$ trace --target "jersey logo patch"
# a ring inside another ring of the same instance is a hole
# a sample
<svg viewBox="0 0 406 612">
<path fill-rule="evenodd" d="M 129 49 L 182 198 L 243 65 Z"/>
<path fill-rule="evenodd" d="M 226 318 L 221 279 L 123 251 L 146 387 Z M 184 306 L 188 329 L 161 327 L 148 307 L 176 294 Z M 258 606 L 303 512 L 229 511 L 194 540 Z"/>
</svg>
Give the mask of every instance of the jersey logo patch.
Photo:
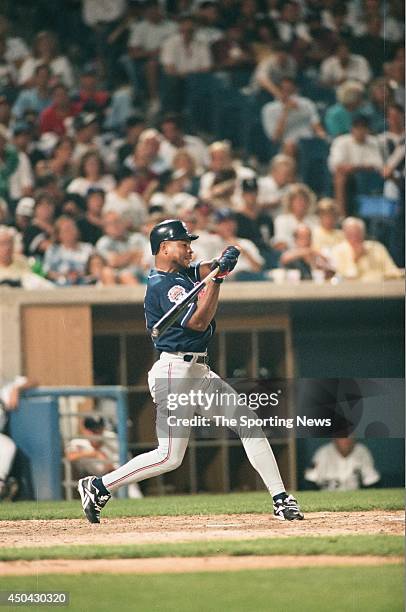
<svg viewBox="0 0 406 612">
<path fill-rule="evenodd" d="M 174 285 L 176 286 L 171 287 L 167 294 L 169 301 L 173 303 L 177 303 L 184 298 L 187 294 L 185 288 L 179 285 Z"/>
</svg>

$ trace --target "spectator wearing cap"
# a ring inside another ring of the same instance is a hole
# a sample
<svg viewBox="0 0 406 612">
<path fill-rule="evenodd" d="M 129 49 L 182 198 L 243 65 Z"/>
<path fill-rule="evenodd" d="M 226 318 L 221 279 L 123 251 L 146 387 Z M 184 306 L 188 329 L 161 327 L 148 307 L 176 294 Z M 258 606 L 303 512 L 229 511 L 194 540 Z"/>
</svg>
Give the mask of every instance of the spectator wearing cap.
<svg viewBox="0 0 406 612">
<path fill-rule="evenodd" d="M 225 141 L 219 141 L 212 143 L 209 147 L 210 162 L 208 171 L 201 176 L 199 198 L 209 201 L 219 193 L 219 188 L 213 190 L 217 183 L 219 185 L 233 181 L 232 189 L 229 200 L 232 204 L 232 206 L 237 207 L 242 204 L 241 189 L 241 183 L 243 179 L 255 177 L 255 172 L 251 169 L 238 162 L 233 160 L 231 145 Z M 229 173 L 229 178 L 224 175 L 224 171 Z M 234 175 L 230 172 L 233 171 Z M 223 174 L 223 179 L 221 180 Z"/>
<path fill-rule="evenodd" d="M 27 212 L 31 209 L 31 221 L 23 234 L 23 245 L 24 255 L 29 256 L 34 256 L 41 261 L 46 251 L 52 244 L 54 236 L 54 227 L 55 205 L 53 200 L 47 195 L 43 193 L 39 193 L 34 202 L 32 198 L 23 198 L 16 207 L 16 216 L 21 209 Z"/>
<path fill-rule="evenodd" d="M 297 75 L 297 64 L 294 58 L 290 55 L 287 45 L 281 42 L 276 42 L 272 48 L 272 54 L 259 63 L 254 73 L 252 82 L 254 87 L 257 91 L 261 90 L 273 99 L 279 99 L 281 95 L 280 85 L 283 78 L 295 79 Z"/>
<path fill-rule="evenodd" d="M 100 155 L 95 151 L 89 151 L 84 154 L 80 160 L 78 171 L 78 175 L 67 187 L 67 191 L 70 193 L 78 193 L 84 198 L 91 187 L 103 189 L 106 193 L 110 191 L 115 187 L 115 181 L 113 176 L 105 172 L 105 165 Z"/>
<path fill-rule="evenodd" d="M 160 123 L 160 129 L 164 137 L 160 145 L 159 154 L 165 161 L 168 167 L 172 166 L 175 154 L 181 149 L 187 150 L 194 159 L 197 168 L 201 170 L 207 166 L 209 161 L 207 147 L 201 138 L 190 135 L 185 135 L 182 126 L 182 121 L 181 116 L 175 113 L 168 114 L 163 117 Z"/>
<path fill-rule="evenodd" d="M 179 33 L 170 36 L 164 43 L 161 50 L 160 61 L 165 75 L 165 79 L 163 107 L 165 111 L 182 111 L 185 101 L 185 93 L 186 77 L 190 75 L 208 72 L 212 64 L 209 46 L 207 42 L 200 40 L 196 32 L 197 26 L 196 20 L 191 14 L 184 14 L 179 17 L 178 21 Z"/>
<path fill-rule="evenodd" d="M 262 208 L 271 214 L 273 219 L 282 212 L 282 200 L 290 184 L 294 182 L 295 178 L 296 166 L 295 159 L 284 154 L 278 154 L 272 158 L 269 169 L 269 174 L 258 179 L 258 201 Z"/>
<path fill-rule="evenodd" d="M 318 219 L 314 214 L 314 210 L 316 202 L 315 194 L 305 185 L 300 183 L 290 185 L 283 199 L 283 205 L 285 212 L 277 216 L 274 221 L 274 230 L 273 247 L 278 250 L 282 251 L 294 245 L 294 233 L 299 224 L 304 224 L 313 229 L 318 223 Z"/>
<path fill-rule="evenodd" d="M 21 123 L 15 125 L 13 131 L 13 144 L 18 154 L 18 164 L 14 173 L 10 176 L 9 185 L 9 196 L 12 201 L 17 201 L 23 197 L 32 195 L 34 184 L 34 177 L 29 156 L 27 154 L 31 140 L 31 136 L 30 125 Z"/>
<path fill-rule="evenodd" d="M 324 255 L 328 257 L 333 247 L 343 241 L 344 237 L 342 230 L 337 228 L 339 212 L 334 200 L 328 197 L 320 199 L 317 205 L 317 212 L 319 219 L 319 225 L 317 225 L 313 228 L 312 237 L 312 246 Z"/>
<path fill-rule="evenodd" d="M 73 125 L 75 134 L 74 139 L 75 144 L 72 158 L 75 163 L 79 162 L 83 155 L 89 152 L 98 152 L 98 147 L 95 140 L 98 130 L 98 117 L 96 113 L 92 112 L 83 112 L 74 118 Z"/>
<path fill-rule="evenodd" d="M 41 289 L 53 287 L 51 283 L 32 272 L 27 258 L 17 252 L 15 246 L 15 242 L 17 234 L 14 228 L 4 226 L 0 226 L 0 285 L 4 285 L 17 288 L 22 287 L 25 289 Z"/>
<path fill-rule="evenodd" d="M 271 240 L 273 236 L 273 224 L 272 217 L 262 210 L 258 202 L 258 185 L 256 177 L 251 179 L 244 179 L 242 182 L 242 192 L 243 206 L 239 208 L 235 215 L 237 223 L 237 236 L 248 239 L 255 244 L 266 263 L 267 268 L 274 267 L 277 262 L 277 257 L 271 246 Z"/>
<path fill-rule="evenodd" d="M 75 471 L 75 477 L 79 478 L 89 473 L 99 476 L 118 467 L 119 449 L 117 435 L 112 432 L 106 431 L 103 417 L 86 417 L 83 422 L 83 437 L 73 439 L 65 446 L 65 455 L 68 461 L 70 461 Z"/>
<path fill-rule="evenodd" d="M 87 417 L 83 420 L 82 433 L 81 437 L 74 438 L 67 443 L 65 447 L 65 457 L 72 465 L 75 478 L 80 478 L 90 473 L 100 476 L 111 470 L 116 469 L 119 465 L 119 441 L 116 433 L 106 428 L 105 419 L 100 416 Z M 130 484 L 128 493 L 130 498 L 142 498 L 143 496 L 138 483 Z"/>
<path fill-rule="evenodd" d="M 105 201 L 105 192 L 98 188 L 90 188 L 86 196 L 86 205 L 85 214 L 78 220 L 78 224 L 82 239 L 84 241 L 94 245 L 103 234 L 103 221 L 102 212 Z"/>
<path fill-rule="evenodd" d="M 15 226 L 19 232 L 25 232 L 30 225 L 34 212 L 35 200 L 31 197 L 23 197 L 18 203 L 16 207 L 15 214 Z M 0 224 L 3 225 L 5 220 L 0 220 Z"/>
<path fill-rule="evenodd" d="M 149 115 L 155 115 L 160 109 L 159 94 L 159 79 L 160 71 L 159 58 L 162 47 L 166 40 L 177 32 L 177 25 L 172 21 L 164 18 L 161 7 L 158 0 L 148 0 L 145 4 L 144 18 L 140 22 L 133 24 L 128 41 L 129 55 L 137 64 L 138 70 L 141 74 L 141 82 L 145 80 L 149 103 Z"/>
<path fill-rule="evenodd" d="M 280 258 L 280 263 L 285 269 L 299 270 L 301 280 L 312 280 L 312 270 L 318 269 L 328 271 L 330 267 L 328 260 L 321 252 L 314 248 L 312 244 L 312 231 L 306 224 L 300 223 L 293 232 L 294 245 L 290 248 L 283 252 Z"/>
<path fill-rule="evenodd" d="M 36 35 L 33 46 L 33 55 L 26 58 L 19 71 L 18 80 L 18 84 L 24 87 L 31 86 L 33 80 L 36 67 L 41 64 L 49 65 L 54 81 L 63 83 L 69 89 L 73 87 L 74 83 L 73 72 L 71 64 L 67 57 L 59 53 L 58 45 L 58 41 L 54 33 L 47 31 L 42 31 Z"/>
<path fill-rule="evenodd" d="M 147 239 L 140 233 L 129 233 L 128 228 L 128 223 L 116 212 L 110 211 L 103 214 L 104 228 L 104 235 L 100 238 L 96 244 L 96 251 L 101 254 L 110 266 L 114 269 L 115 273 L 116 282 L 127 285 L 135 285 L 139 283 L 138 277 L 142 272 L 142 260 Z"/>
<path fill-rule="evenodd" d="M 9 197 L 10 181 L 11 177 L 18 168 L 19 160 L 18 153 L 15 148 L 10 143 L 10 134 L 6 127 L 0 124 L 0 197 L 5 198 L 7 201 Z"/>
<path fill-rule="evenodd" d="M 53 281 L 59 286 L 65 286 L 83 284 L 85 275 L 87 261 L 93 250 L 93 246 L 87 243 L 81 242 L 78 228 L 74 219 L 70 216 L 62 215 L 57 220 L 55 224 L 55 243 L 48 247 L 45 253 L 43 265 L 43 269 L 48 279 Z"/>
<path fill-rule="evenodd" d="M 329 168 L 333 175 L 336 201 L 341 215 L 345 215 L 347 208 L 347 189 L 349 177 L 358 170 L 374 170 L 380 172 L 383 170 L 383 161 L 377 137 L 369 135 L 369 123 L 367 117 L 359 116 L 353 120 L 350 134 L 339 136 L 333 140 L 328 161 Z"/>
<path fill-rule="evenodd" d="M 320 138 L 326 138 L 326 133 L 320 121 L 319 115 L 315 103 L 309 99 L 298 95 L 295 82 L 289 78 L 283 78 L 280 84 L 280 94 L 279 99 L 268 103 L 262 108 L 262 124 L 265 132 L 270 140 L 281 145 L 285 153 L 294 156 L 296 153 L 298 141 L 303 138 L 310 138 L 316 136 Z"/>
<path fill-rule="evenodd" d="M 397 267 L 385 247 L 379 242 L 365 239 L 365 224 L 361 219 L 353 217 L 348 217 L 343 223 L 343 229 L 345 240 L 332 249 L 331 255 L 337 274 L 345 279 L 360 280 L 366 282 L 379 282 L 385 279 L 396 278 L 401 278 L 405 272 Z"/>
<path fill-rule="evenodd" d="M 126 132 L 125 139 L 121 140 L 116 143 L 117 157 L 117 165 L 120 166 L 124 163 L 125 159 L 133 153 L 138 143 L 140 135 L 145 131 L 146 127 L 145 117 L 140 114 L 133 113 L 127 120 L 126 125 Z"/>
<path fill-rule="evenodd" d="M 359 81 L 365 85 L 371 80 L 372 74 L 370 66 L 367 60 L 360 55 L 350 53 L 350 46 L 344 41 L 340 41 L 337 45 L 334 55 L 327 58 L 322 62 L 320 69 L 320 74 L 322 82 L 327 85 L 335 88 L 345 81 L 350 79 Z"/>
<path fill-rule="evenodd" d="M 220 209 L 214 214 L 215 228 L 215 232 L 221 240 L 220 246 L 220 250 L 231 244 L 237 247 L 241 252 L 236 268 L 227 278 L 231 280 L 262 280 L 263 276 L 261 272 L 265 262 L 258 249 L 252 241 L 237 235 L 237 221 L 234 212 L 230 209 Z"/>
<path fill-rule="evenodd" d="M 147 212 L 145 203 L 141 196 L 136 191 L 136 178 L 133 172 L 129 168 L 124 168 L 116 175 L 116 187 L 106 194 L 105 203 L 103 209 L 103 214 L 110 212 L 114 212 L 124 219 L 128 225 L 132 230 L 139 229 L 145 220 Z"/>
<path fill-rule="evenodd" d="M 324 121 L 328 134 L 333 137 L 349 133 L 351 129 L 352 120 L 360 113 L 364 102 L 364 98 L 365 88 L 363 84 L 358 81 L 353 80 L 349 80 L 342 83 L 337 90 L 337 103 L 329 107 L 326 112 Z"/>
<path fill-rule="evenodd" d="M 43 134 L 49 132 L 53 132 L 58 136 L 63 136 L 66 132 L 68 120 L 72 119 L 76 113 L 75 107 L 70 100 L 67 87 L 63 84 L 59 83 L 52 88 L 52 103 L 41 112 L 39 119 L 40 132 Z"/>
<path fill-rule="evenodd" d="M 51 104 L 50 88 L 49 86 L 51 73 L 48 65 L 41 64 L 36 67 L 34 75 L 33 87 L 28 89 L 22 89 L 19 94 L 12 108 L 12 115 L 18 120 L 22 120 L 27 111 L 31 111 L 38 115 Z"/>
</svg>

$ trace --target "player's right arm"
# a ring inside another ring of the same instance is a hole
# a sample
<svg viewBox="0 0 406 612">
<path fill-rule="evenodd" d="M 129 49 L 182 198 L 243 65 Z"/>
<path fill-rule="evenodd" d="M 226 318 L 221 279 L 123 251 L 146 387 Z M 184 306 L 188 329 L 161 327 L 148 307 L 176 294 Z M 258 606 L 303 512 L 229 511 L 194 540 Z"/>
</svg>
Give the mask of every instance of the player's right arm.
<svg viewBox="0 0 406 612">
<path fill-rule="evenodd" d="M 213 282 L 211 282 L 203 291 L 198 298 L 197 307 L 195 311 L 187 323 L 186 327 L 195 331 L 204 332 L 208 327 L 215 315 L 217 309 L 220 287 L 220 285 Z"/>
</svg>

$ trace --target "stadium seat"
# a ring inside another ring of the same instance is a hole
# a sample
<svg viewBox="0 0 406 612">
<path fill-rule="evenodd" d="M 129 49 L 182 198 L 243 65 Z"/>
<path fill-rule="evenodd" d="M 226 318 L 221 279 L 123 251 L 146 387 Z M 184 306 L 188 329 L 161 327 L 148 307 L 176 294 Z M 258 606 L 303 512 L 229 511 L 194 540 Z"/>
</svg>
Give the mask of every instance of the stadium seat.
<svg viewBox="0 0 406 612">
<path fill-rule="evenodd" d="M 301 139 L 298 144 L 298 173 L 302 181 L 306 184 L 319 196 L 332 196 L 332 182 L 330 173 L 328 169 L 327 162 L 329 151 L 329 145 L 324 139 L 316 138 L 309 138 Z M 317 172 L 314 171 L 317 167 Z"/>
</svg>

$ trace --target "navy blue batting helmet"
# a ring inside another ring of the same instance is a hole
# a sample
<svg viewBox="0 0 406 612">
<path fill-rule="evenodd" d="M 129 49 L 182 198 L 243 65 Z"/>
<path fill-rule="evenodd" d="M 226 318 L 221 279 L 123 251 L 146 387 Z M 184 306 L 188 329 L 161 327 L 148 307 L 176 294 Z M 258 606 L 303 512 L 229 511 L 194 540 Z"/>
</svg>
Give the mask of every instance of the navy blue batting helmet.
<svg viewBox="0 0 406 612">
<path fill-rule="evenodd" d="M 192 234 L 190 234 L 186 226 L 182 221 L 173 219 L 169 220 L 166 220 L 156 225 L 152 230 L 150 234 L 150 241 L 152 254 L 156 255 L 159 249 L 160 242 L 169 241 L 185 240 L 189 241 L 196 240 L 199 236 Z"/>
</svg>

